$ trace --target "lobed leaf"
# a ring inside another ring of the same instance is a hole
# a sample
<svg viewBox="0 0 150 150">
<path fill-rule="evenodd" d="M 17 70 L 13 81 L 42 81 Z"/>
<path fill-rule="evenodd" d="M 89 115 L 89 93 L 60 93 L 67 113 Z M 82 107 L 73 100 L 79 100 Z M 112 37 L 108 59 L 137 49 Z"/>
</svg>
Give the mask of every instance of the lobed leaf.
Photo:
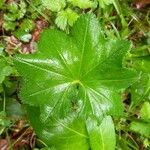
<svg viewBox="0 0 150 150">
<path fill-rule="evenodd" d="M 66 118 L 62 120 L 54 118 L 49 119 L 46 123 L 42 123 L 39 118 L 40 112 L 38 108 L 34 107 L 27 107 L 29 118 L 38 135 L 48 146 L 53 147 L 59 150 L 67 150 L 65 149 L 72 150 L 80 149 L 83 150 L 87 150 L 91 149 L 93 150 L 97 150 L 97 148 L 101 148 L 103 150 L 114 150 L 115 148 L 115 132 L 113 123 L 111 117 L 109 116 L 104 117 L 100 123 L 99 125 L 96 120 L 90 118 L 86 120 L 75 115 L 69 116 Z M 33 113 L 37 115 L 34 116 Z"/>
<path fill-rule="evenodd" d="M 39 106 L 41 110 L 41 120 L 46 121 L 49 117 L 54 116 L 57 118 L 64 118 L 71 114 L 77 113 L 82 116 L 94 116 L 99 120 L 106 114 L 110 114 L 117 115 L 122 105 L 118 101 L 121 99 L 117 95 L 119 91 L 129 86 L 137 80 L 137 73 L 133 70 L 122 67 L 122 60 L 131 47 L 130 41 L 122 40 L 115 40 L 105 39 L 100 27 L 98 21 L 93 14 L 89 14 L 85 15 L 82 15 L 74 25 L 69 36 L 60 31 L 53 29 L 48 29 L 44 31 L 38 44 L 38 52 L 29 56 L 21 55 L 16 56 L 14 62 L 19 72 L 23 77 L 23 82 L 20 97 L 25 104 Z"/>
</svg>

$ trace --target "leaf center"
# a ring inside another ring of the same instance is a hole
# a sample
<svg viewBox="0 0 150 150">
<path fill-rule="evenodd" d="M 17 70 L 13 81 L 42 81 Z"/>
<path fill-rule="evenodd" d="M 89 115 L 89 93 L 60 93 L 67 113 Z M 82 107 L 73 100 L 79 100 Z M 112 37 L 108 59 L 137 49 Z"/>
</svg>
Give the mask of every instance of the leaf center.
<svg viewBox="0 0 150 150">
<path fill-rule="evenodd" d="M 75 80 L 71 83 L 74 84 L 75 84 L 77 89 L 79 89 L 79 86 L 82 85 L 83 85 L 80 80 Z"/>
</svg>

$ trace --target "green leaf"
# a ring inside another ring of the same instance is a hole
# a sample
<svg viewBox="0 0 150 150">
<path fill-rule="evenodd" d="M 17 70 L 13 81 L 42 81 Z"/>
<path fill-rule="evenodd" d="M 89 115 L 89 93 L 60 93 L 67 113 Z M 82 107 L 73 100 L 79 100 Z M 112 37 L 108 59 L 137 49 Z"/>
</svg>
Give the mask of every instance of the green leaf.
<svg viewBox="0 0 150 150">
<path fill-rule="evenodd" d="M 32 35 L 24 31 L 20 28 L 18 30 L 14 32 L 14 35 L 20 40 L 24 42 L 28 42 L 32 39 Z"/>
<path fill-rule="evenodd" d="M 42 5 L 48 9 L 52 11 L 57 12 L 64 8 L 66 5 L 66 1 L 64 0 L 42 0 Z"/>
<path fill-rule="evenodd" d="M 134 58 L 133 60 L 134 64 L 133 65 L 136 69 L 145 73 L 149 73 L 150 75 L 150 66 L 149 68 L 150 64 L 150 57 L 148 56 L 144 56 L 142 57 Z"/>
<path fill-rule="evenodd" d="M 10 21 L 15 21 L 17 17 L 17 16 L 11 13 L 6 13 L 8 14 L 4 14 L 4 20 L 10 22 L 8 21 L 12 22 Z"/>
<path fill-rule="evenodd" d="M 5 129 L 5 128 L 9 127 L 11 123 L 9 119 L 9 118 L 6 117 L 6 113 L 4 111 L 0 111 L 0 136 L 2 134 Z"/>
<path fill-rule="evenodd" d="M 63 118 L 70 114 L 77 113 L 84 116 L 94 116 L 99 120 L 103 115 L 108 113 L 113 110 L 116 99 L 118 92 L 127 87 L 137 80 L 137 73 L 133 70 L 122 67 L 122 60 L 130 48 L 130 42 L 123 40 L 114 40 L 104 39 L 103 35 L 101 32 L 98 21 L 93 14 L 88 14 L 80 17 L 73 27 L 69 36 L 60 31 L 53 29 L 48 29 L 43 32 L 41 39 L 38 45 L 38 52 L 31 55 L 19 55 L 14 58 L 14 62 L 19 72 L 23 77 L 23 82 L 20 96 L 23 102 L 23 103 L 38 106 L 40 106 L 42 119 L 44 122 L 50 116 L 56 116 L 60 118 Z M 122 106 L 116 105 L 116 110 L 119 110 Z M 115 112 L 117 115 L 118 111 Z"/>
<path fill-rule="evenodd" d="M 19 5 L 19 9 L 17 14 L 17 18 L 20 19 L 22 19 L 24 16 L 26 12 L 26 9 L 27 5 L 24 0 L 21 0 Z"/>
<path fill-rule="evenodd" d="M 6 116 L 12 119 L 16 119 L 14 120 L 19 119 L 20 119 L 24 117 L 24 115 L 23 108 L 19 102 L 16 101 L 18 100 L 11 98 L 6 98 L 5 101 L 5 107 L 6 111 L 5 109 L 6 115 Z M 3 110 L 3 101 L 0 101 L 0 110 Z"/>
<path fill-rule="evenodd" d="M 148 137 L 150 136 L 150 123 L 149 122 L 145 122 L 141 120 L 137 121 L 133 121 L 130 126 L 130 130 L 145 136 Z"/>
<path fill-rule="evenodd" d="M 35 24 L 33 20 L 29 19 L 24 19 L 20 25 L 20 28 L 26 32 L 28 32 L 32 31 L 35 26 Z"/>
<path fill-rule="evenodd" d="M 1 111 L 0 114 L 0 126 L 8 127 L 10 124 L 10 120 L 6 117 L 6 113 L 3 111 Z"/>
<path fill-rule="evenodd" d="M 7 7 L 8 11 L 14 14 L 17 13 L 18 9 L 18 6 L 16 2 L 12 2 L 9 4 L 7 4 Z"/>
<path fill-rule="evenodd" d="M 139 147 L 133 140 L 125 138 L 127 137 L 125 136 L 117 136 L 117 141 L 116 150 L 132 150 L 133 149 L 138 150 L 139 148 Z"/>
<path fill-rule="evenodd" d="M 29 34 L 30 30 L 31 32 L 35 26 L 35 24 L 33 20 L 28 19 L 24 19 L 19 26 L 19 29 L 15 30 L 13 34 L 20 40 L 24 42 L 29 42 L 31 40 L 32 36 L 33 35 Z"/>
<path fill-rule="evenodd" d="M 111 5 L 109 4 L 113 4 L 113 5 L 121 20 L 122 27 L 125 29 L 122 31 L 122 36 L 125 36 L 126 34 L 127 31 L 128 33 L 128 27 L 127 29 L 128 26 L 126 20 L 125 20 L 121 5 L 120 6 L 120 2 L 117 0 L 98 0 L 99 2 L 99 6 L 104 9 L 108 8 L 105 6 Z M 126 11 L 128 12 L 128 16 L 129 15 L 129 11 L 127 9 Z"/>
<path fill-rule="evenodd" d="M 99 2 L 99 4 L 101 8 L 105 8 L 106 5 L 112 4 L 114 0 L 98 0 Z"/>
<path fill-rule="evenodd" d="M 97 5 L 97 3 L 89 0 L 66 0 L 69 2 L 74 6 L 77 6 L 82 9 L 95 8 Z"/>
<path fill-rule="evenodd" d="M 63 10 L 59 12 L 58 11 L 57 17 L 55 21 L 56 25 L 61 29 L 64 30 L 67 26 L 67 13 Z"/>
<path fill-rule="evenodd" d="M 58 149 L 47 147 L 43 148 L 40 150 L 56 150 Z"/>
<path fill-rule="evenodd" d="M 150 120 L 150 103 L 148 102 L 144 102 L 140 111 L 140 115 L 142 119 L 147 120 L 147 121 Z"/>
<path fill-rule="evenodd" d="M 6 31 L 10 30 L 14 30 L 16 26 L 16 22 L 6 21 L 4 21 L 3 26 L 3 27 Z"/>
<path fill-rule="evenodd" d="M 57 17 L 55 21 L 55 22 L 60 29 L 64 30 L 66 27 L 68 23 L 71 27 L 73 24 L 74 24 L 78 17 L 79 17 L 77 13 L 72 10 L 68 8 L 65 10 L 61 10 L 63 11 L 58 12 Z"/>
<path fill-rule="evenodd" d="M 2 58 L 0 58 L 0 70 L 1 68 L 0 75 L 0 83 L 2 83 L 4 81 L 5 77 L 10 75 L 13 71 L 12 67 L 7 63 L 6 59 Z"/>
<path fill-rule="evenodd" d="M 134 84 L 131 87 L 131 91 L 132 95 L 131 100 L 132 98 L 132 104 L 130 105 L 134 106 L 138 105 L 141 101 L 146 100 L 150 100 L 150 66 L 149 68 L 150 64 L 150 57 L 148 56 L 145 56 L 141 57 L 133 58 L 133 67 L 136 68 L 136 69 L 141 75 L 140 79 Z"/>
<path fill-rule="evenodd" d="M 0 0 L 0 9 L 2 9 L 4 4 L 4 0 Z"/>
<path fill-rule="evenodd" d="M 110 116 L 108 116 L 104 118 L 99 126 L 96 124 L 98 123 L 93 120 L 89 119 L 87 122 L 87 129 L 89 136 L 89 140 L 91 147 L 92 150 L 98 150 L 96 149 L 101 148 L 101 150 L 114 150 L 115 148 L 116 141 L 115 134 L 114 126 L 112 120 Z"/>
<path fill-rule="evenodd" d="M 108 150 L 114 150 L 115 146 L 115 133 L 114 126 L 112 120 L 110 116 L 106 116 L 99 124 L 93 119 L 91 119 L 85 120 L 77 116 L 73 115 L 74 116 L 69 116 L 66 118 L 62 120 L 54 118 L 49 119 L 46 123 L 42 123 L 39 118 L 40 112 L 38 108 L 34 107 L 27 107 L 27 111 L 28 113 L 29 119 L 37 134 L 43 142 L 44 141 L 48 146 L 52 147 L 51 146 L 59 150 L 59 149 L 64 150 L 68 149 L 71 150 L 78 150 L 76 149 L 83 150 L 87 150 L 91 149 L 93 150 L 97 150 L 97 148 L 107 149 L 108 147 Z M 35 116 L 32 114 L 36 114 Z"/>
<path fill-rule="evenodd" d="M 77 13 L 72 10 L 68 8 L 67 10 L 66 8 L 68 19 L 68 24 L 71 26 L 73 26 L 74 22 L 75 23 L 79 16 Z"/>
<path fill-rule="evenodd" d="M 32 0 L 31 4 L 32 2 L 32 6 L 33 5 L 37 7 L 41 5 L 42 1 L 41 3 L 41 0 Z"/>
<path fill-rule="evenodd" d="M 131 87 L 131 91 L 132 95 L 131 100 L 131 105 L 132 107 L 136 106 L 141 102 L 145 100 L 150 100 L 150 76 L 148 74 L 144 73 L 143 73 L 138 81 L 134 83 Z"/>
<path fill-rule="evenodd" d="M 3 55 L 4 47 L 4 46 L 1 42 L 0 44 L 0 55 Z"/>
<path fill-rule="evenodd" d="M 20 24 L 20 28 L 14 31 L 14 35 L 19 39 L 24 42 L 29 42 L 31 40 L 32 36 L 33 35 L 29 34 L 30 30 L 31 32 L 32 30 L 33 29 L 35 24 L 34 23 L 32 20 L 28 19 L 24 19 L 22 23 Z"/>
</svg>

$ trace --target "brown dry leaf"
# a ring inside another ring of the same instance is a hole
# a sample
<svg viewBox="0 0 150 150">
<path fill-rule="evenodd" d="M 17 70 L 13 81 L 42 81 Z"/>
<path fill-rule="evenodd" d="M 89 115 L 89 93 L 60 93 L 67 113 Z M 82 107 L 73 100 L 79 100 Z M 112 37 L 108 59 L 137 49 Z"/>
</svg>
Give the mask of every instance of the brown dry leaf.
<svg viewBox="0 0 150 150">
<path fill-rule="evenodd" d="M 6 45 L 7 44 L 5 51 L 9 54 L 12 55 L 10 54 L 14 54 L 16 49 L 20 48 L 22 44 L 16 37 L 12 35 L 12 36 L 6 38 L 6 43 L 7 41 Z"/>
<path fill-rule="evenodd" d="M 133 34 L 134 35 L 129 36 L 129 40 L 132 40 L 135 44 L 135 42 L 143 37 L 144 37 L 144 33 L 141 31 L 139 31 Z"/>
<path fill-rule="evenodd" d="M 35 135 L 32 128 L 28 127 L 30 128 L 20 130 L 20 132 L 18 132 L 18 134 L 13 137 L 12 138 L 13 142 L 14 141 L 13 149 L 15 150 L 19 150 L 21 148 L 25 147 L 29 149 L 32 149 L 35 145 Z"/>
<path fill-rule="evenodd" d="M 39 40 L 40 36 L 41 33 L 44 28 L 48 27 L 49 24 L 48 23 L 44 18 L 40 18 L 40 19 L 36 21 L 36 26 L 34 30 L 32 35 L 32 39 L 29 43 L 23 44 L 22 43 L 21 50 L 20 52 L 24 54 L 27 54 L 35 52 L 35 48 L 36 50 L 35 46 L 35 42 L 37 42 Z"/>
<path fill-rule="evenodd" d="M 145 7 L 150 4 L 150 0 L 137 0 L 134 2 L 134 6 L 135 5 L 137 9 L 140 9 Z"/>
<path fill-rule="evenodd" d="M 36 28 L 39 29 L 43 29 L 47 27 L 48 27 L 49 23 L 43 18 L 40 18 L 40 19 L 36 21 Z"/>
<path fill-rule="evenodd" d="M 26 54 L 33 53 L 35 50 L 34 42 L 32 40 L 30 43 L 24 44 L 22 46 L 21 53 Z"/>
<path fill-rule="evenodd" d="M 20 131 L 24 129 L 22 128 L 24 128 L 26 124 L 26 120 L 22 119 L 21 119 L 17 121 L 12 128 L 13 132 L 12 134 L 12 138 L 17 136 Z"/>
<path fill-rule="evenodd" d="M 8 143 L 6 139 L 0 139 L 0 150 L 8 150 Z"/>
<path fill-rule="evenodd" d="M 40 18 L 40 19 L 36 21 L 36 27 L 33 33 L 32 37 L 32 41 L 38 41 L 40 37 L 40 35 L 43 29 L 48 27 L 49 24 L 48 23 L 44 18 Z"/>
<path fill-rule="evenodd" d="M 35 29 L 33 34 L 32 39 L 34 41 L 38 41 L 40 37 L 41 30 L 39 29 Z"/>
</svg>

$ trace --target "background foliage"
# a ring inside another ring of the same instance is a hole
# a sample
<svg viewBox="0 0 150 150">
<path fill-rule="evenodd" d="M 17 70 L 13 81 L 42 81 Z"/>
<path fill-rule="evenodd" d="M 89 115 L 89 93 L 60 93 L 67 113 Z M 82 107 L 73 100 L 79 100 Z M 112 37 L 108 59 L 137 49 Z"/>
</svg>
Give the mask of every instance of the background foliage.
<svg viewBox="0 0 150 150">
<path fill-rule="evenodd" d="M 114 104 L 118 107 L 112 110 L 114 126 L 109 115 L 99 122 L 101 123 L 98 128 L 95 122 L 95 118 L 90 118 L 86 123 L 87 128 L 90 138 L 91 149 L 96 149 L 101 140 L 96 143 L 92 140 L 96 134 L 100 137 L 104 139 L 104 145 L 112 144 L 112 150 L 115 142 L 113 139 L 116 135 L 116 144 L 115 149 L 129 150 L 150 149 L 150 68 L 150 51 L 149 47 L 150 43 L 150 32 L 149 30 L 150 16 L 148 1 L 116 0 L 56 0 L 6 0 L 0 0 L 0 104 L 0 148 L 7 149 L 55 149 L 55 147 L 48 148 L 49 142 L 48 140 L 50 135 L 37 126 L 39 122 L 39 118 L 43 129 L 47 129 L 51 128 L 51 133 L 55 136 L 51 137 L 50 145 L 54 145 L 59 141 L 59 137 L 69 136 L 73 133 L 61 126 L 64 124 L 70 128 L 78 131 L 80 129 L 79 133 L 86 135 L 85 124 L 81 117 L 78 121 L 75 116 L 59 121 L 43 118 L 47 112 L 47 105 L 41 107 L 42 114 L 40 114 L 39 108 L 27 107 L 21 103 L 36 105 L 34 99 L 25 99 L 37 88 L 37 84 L 32 79 L 36 75 L 29 70 L 24 69 L 28 67 L 24 64 L 22 59 L 27 62 L 26 58 L 31 59 L 39 58 L 41 61 L 47 59 L 47 47 L 51 49 L 47 41 L 51 39 L 57 39 L 58 46 L 64 46 L 71 50 L 72 43 L 66 36 L 66 34 L 79 34 L 75 31 L 84 29 L 85 25 L 75 25 L 83 14 L 94 13 L 97 19 L 93 26 L 98 22 L 101 28 L 97 27 L 95 32 L 93 27 L 89 28 L 88 37 L 92 34 L 97 35 L 97 31 L 101 31 L 100 35 L 105 35 L 108 42 L 103 41 L 103 36 L 101 39 L 108 50 L 112 53 L 113 47 L 123 51 L 127 51 L 132 47 L 131 51 L 124 54 L 123 67 L 135 69 L 138 77 L 137 81 L 128 78 L 126 85 L 123 86 L 124 90 L 120 90 L 119 94 L 122 95 L 119 100 L 122 104 L 115 100 Z M 74 133 L 74 138 L 70 139 L 70 143 L 74 143 L 70 148 L 71 149 L 80 145 L 84 145 L 83 150 L 89 147 L 86 137 L 80 136 Z M 19 75 L 22 74 L 30 81 L 25 84 L 23 92 L 18 96 L 22 80 Z M 24 54 L 34 53 L 37 49 L 41 52 L 44 44 L 45 50 L 43 54 L 31 55 Z M 55 30 L 53 34 L 47 29 L 47 33 L 52 34 L 51 38 L 46 33 L 42 33 L 44 28 L 50 28 Z M 76 94 L 74 86 L 68 90 L 69 95 L 72 93 Z M 107 65 L 113 70 L 115 63 L 110 61 Z M 107 132 L 112 133 L 111 139 L 105 140 L 107 136 Z M 57 148 L 66 149 L 65 145 L 60 143 Z M 12 60 L 15 58 L 18 65 L 17 70 Z M 58 127 L 46 126 L 46 121 Z M 79 137 L 80 141 L 88 144 L 75 143 Z M 94 41 L 95 39 L 87 38 L 88 43 Z M 40 80 L 45 80 L 45 76 L 39 75 Z M 114 60 L 119 65 L 119 56 Z M 51 56 L 59 57 L 53 51 Z M 65 45 L 60 42 L 59 38 L 64 40 Z M 90 47 L 86 47 L 86 53 L 89 52 Z M 87 62 L 83 56 L 83 65 Z M 61 115 L 67 115 L 62 109 Z M 79 57 L 82 53 L 81 47 L 81 53 L 74 55 Z M 28 119 L 29 119 L 34 129 L 30 126 Z M 55 132 L 59 129 L 65 132 Z M 123 76 L 128 77 L 127 71 Z M 24 55 L 15 57 L 19 53 Z M 127 41 L 127 39 L 132 43 L 131 46 Z M 92 59 L 90 54 L 87 59 Z M 68 73 L 65 68 L 63 73 Z M 97 78 L 97 74 L 91 76 Z M 34 130 L 35 130 L 38 136 L 35 136 Z M 105 148 L 103 149 L 110 149 L 110 146 Z M 116 94 L 112 97 L 119 97 Z M 81 40 L 79 35 L 75 35 Z M 111 79 L 113 74 L 111 70 Z M 83 92 L 81 88 L 81 97 Z M 47 102 L 39 100 L 38 102 Z M 113 135 L 115 126 L 115 135 Z M 106 86 L 109 84 L 102 83 Z M 121 74 L 121 71 L 116 70 Z M 76 45 L 81 46 L 80 43 Z M 88 80 L 91 79 L 89 75 Z M 75 97 L 79 95 L 72 95 Z M 24 68 L 19 70 L 18 68 Z M 113 115 L 120 114 L 121 111 L 121 115 Z M 91 127 L 95 127 L 93 130 Z M 66 106 L 67 104 L 62 104 Z"/>
</svg>

